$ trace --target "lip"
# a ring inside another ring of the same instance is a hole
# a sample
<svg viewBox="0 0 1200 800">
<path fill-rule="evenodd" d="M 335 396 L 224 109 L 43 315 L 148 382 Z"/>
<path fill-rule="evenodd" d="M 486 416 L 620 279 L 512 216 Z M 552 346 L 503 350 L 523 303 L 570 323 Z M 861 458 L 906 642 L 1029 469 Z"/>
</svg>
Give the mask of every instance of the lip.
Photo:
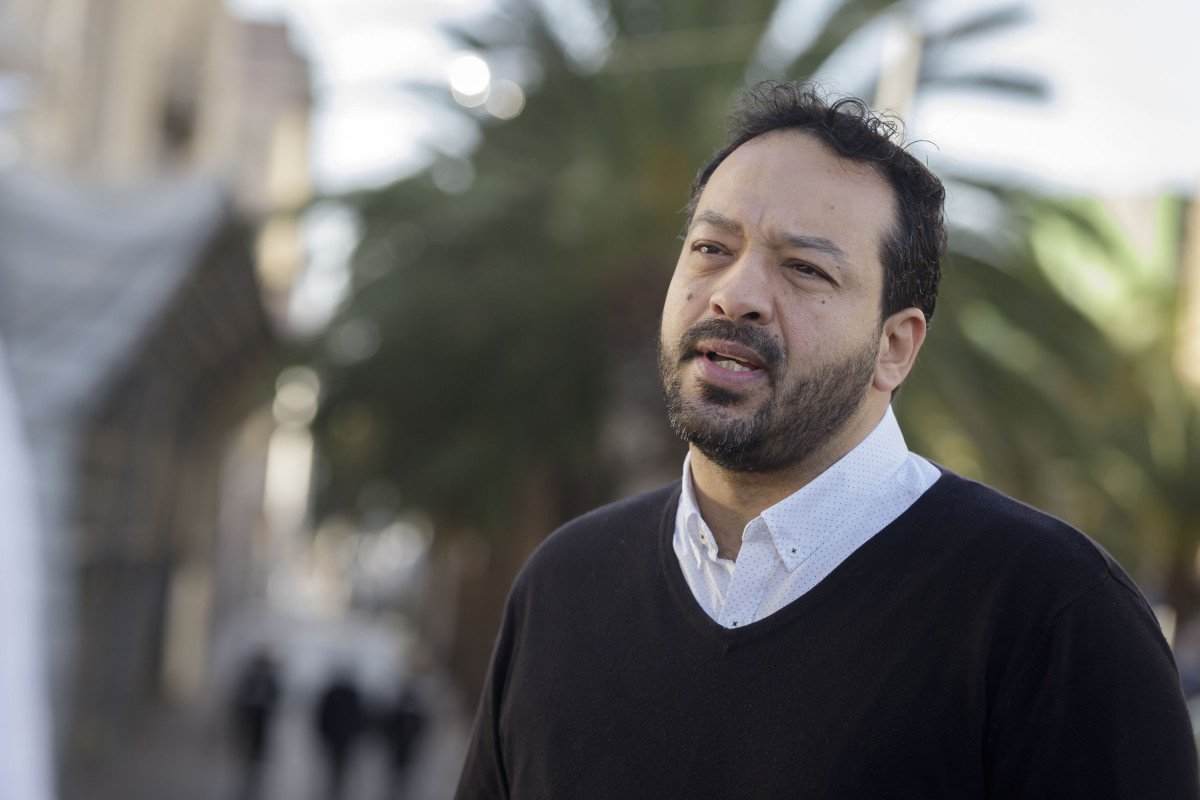
<svg viewBox="0 0 1200 800">
<path fill-rule="evenodd" d="M 758 371 L 765 371 L 765 359 L 753 349 L 734 341 L 721 339 L 704 339 L 696 345 L 696 353 L 706 360 L 708 352 L 714 352 L 732 357 L 756 367 Z"/>
<path fill-rule="evenodd" d="M 707 382 L 730 389 L 743 389 L 753 387 L 767 382 L 768 372 L 763 362 L 763 358 L 753 350 L 743 345 L 726 340 L 704 340 L 697 345 L 693 358 L 699 377 Z M 757 368 L 749 371 L 732 371 L 719 365 L 707 357 L 709 351 L 731 356 Z"/>
</svg>

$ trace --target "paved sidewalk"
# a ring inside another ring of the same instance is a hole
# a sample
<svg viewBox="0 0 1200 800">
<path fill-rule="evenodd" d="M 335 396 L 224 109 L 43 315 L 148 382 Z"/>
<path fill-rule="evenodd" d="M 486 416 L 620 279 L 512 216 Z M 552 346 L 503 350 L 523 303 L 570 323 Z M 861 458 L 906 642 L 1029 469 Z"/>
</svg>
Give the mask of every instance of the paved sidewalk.
<svg viewBox="0 0 1200 800">
<path fill-rule="evenodd" d="M 234 797 L 234 766 L 223 746 L 206 727 L 199 714 L 154 710 L 146 712 L 122 742 L 110 745 L 112 749 L 85 763 L 76 765 L 76 771 L 60 777 L 59 800 L 138 800 L 158 797 L 176 800 L 226 800 Z"/>
<path fill-rule="evenodd" d="M 60 800 L 239 800 L 242 774 L 224 737 L 223 718 L 200 709 L 189 711 L 160 709 L 146 713 L 122 745 L 77 773 L 63 777 L 59 790 Z M 463 713 L 456 696 L 443 682 L 433 681 L 427 693 L 433 712 L 402 784 L 393 786 L 383 747 L 372 737 L 364 742 L 351 767 L 342 800 L 451 800 L 469 733 L 469 716 Z M 262 778 L 258 800 L 327 800 L 325 773 L 311 733 L 311 697 L 288 696 L 275 720 L 271 750 Z"/>
</svg>

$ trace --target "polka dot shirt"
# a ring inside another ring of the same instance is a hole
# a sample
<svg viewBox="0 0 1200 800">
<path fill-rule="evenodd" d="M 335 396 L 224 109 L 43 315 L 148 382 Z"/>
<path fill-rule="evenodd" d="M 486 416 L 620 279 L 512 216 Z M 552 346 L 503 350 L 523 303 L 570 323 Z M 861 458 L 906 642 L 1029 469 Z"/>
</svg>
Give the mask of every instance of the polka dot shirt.
<svg viewBox="0 0 1200 800">
<path fill-rule="evenodd" d="M 881 421 L 863 441 L 813 481 L 753 519 L 745 527 L 736 561 L 717 557 L 717 545 L 698 508 L 691 479 L 690 455 L 685 459 L 681 497 L 677 511 L 673 547 L 686 580 L 697 601 L 709 616 L 725 628 L 736 628 L 767 617 L 801 596 L 833 571 L 848 556 L 907 509 L 938 479 L 940 471 L 928 461 L 909 452 L 890 405 Z"/>
</svg>

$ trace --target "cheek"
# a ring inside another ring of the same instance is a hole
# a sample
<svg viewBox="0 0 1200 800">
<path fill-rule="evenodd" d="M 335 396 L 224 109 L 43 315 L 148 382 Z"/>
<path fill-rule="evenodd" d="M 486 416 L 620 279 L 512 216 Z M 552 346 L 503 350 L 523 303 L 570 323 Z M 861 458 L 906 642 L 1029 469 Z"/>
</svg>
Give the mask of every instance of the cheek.
<svg viewBox="0 0 1200 800">
<path fill-rule="evenodd" d="M 687 285 L 687 280 L 682 275 L 682 271 L 677 269 L 668 288 L 664 303 L 662 318 L 662 329 L 664 334 L 679 329 L 680 324 L 685 324 L 694 303 L 695 291 Z"/>
<path fill-rule="evenodd" d="M 839 309 L 837 303 L 818 300 L 793 309 L 781 323 L 782 332 L 788 352 L 806 363 L 818 363 L 843 353 L 852 344 L 856 345 L 863 340 L 863 331 L 853 324 L 844 307 Z"/>
</svg>

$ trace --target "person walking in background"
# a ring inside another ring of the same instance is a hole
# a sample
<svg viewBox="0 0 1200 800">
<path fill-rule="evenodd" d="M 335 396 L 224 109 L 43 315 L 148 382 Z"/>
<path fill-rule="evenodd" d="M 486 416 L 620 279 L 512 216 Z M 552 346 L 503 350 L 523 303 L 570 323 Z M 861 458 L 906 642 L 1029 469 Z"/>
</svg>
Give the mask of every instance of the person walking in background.
<svg viewBox="0 0 1200 800">
<path fill-rule="evenodd" d="M 280 676 L 275 660 L 269 652 L 263 651 L 255 654 L 247 664 L 236 685 L 233 700 L 233 708 L 235 743 L 243 768 L 240 797 L 249 800 L 260 796 L 263 766 L 269 751 L 271 728 L 280 698 Z"/>
<path fill-rule="evenodd" d="M 365 714 L 362 695 L 349 668 L 338 668 L 319 694 L 315 717 L 315 725 L 328 773 L 329 797 L 333 800 L 342 796 L 348 767 L 365 725 Z"/>
<path fill-rule="evenodd" d="M 395 800 L 400 800 L 403 794 L 413 756 L 426 724 L 427 711 L 423 702 L 411 685 L 405 685 L 394 702 L 385 708 L 380 720 L 380 731 L 386 743 L 391 769 L 391 797 Z"/>
<path fill-rule="evenodd" d="M 560 527 L 532 555 L 512 586 L 456 796 L 462 800 L 547 797 L 654 798 L 1054 800 L 1092 798 L 1196 800 L 1200 795 L 1196 750 L 1173 658 L 1152 611 L 1129 576 L 1097 544 L 1066 524 L 909 452 L 891 407 L 894 394 L 913 368 L 934 312 L 946 239 L 942 182 L 895 140 L 898 127 L 851 97 L 831 102 L 810 86 L 769 81 L 747 92 L 733 116 L 729 141 L 700 171 L 692 187 L 683 244 L 660 316 L 659 369 L 670 425 L 690 445 L 679 482 L 597 510 Z"/>
</svg>

